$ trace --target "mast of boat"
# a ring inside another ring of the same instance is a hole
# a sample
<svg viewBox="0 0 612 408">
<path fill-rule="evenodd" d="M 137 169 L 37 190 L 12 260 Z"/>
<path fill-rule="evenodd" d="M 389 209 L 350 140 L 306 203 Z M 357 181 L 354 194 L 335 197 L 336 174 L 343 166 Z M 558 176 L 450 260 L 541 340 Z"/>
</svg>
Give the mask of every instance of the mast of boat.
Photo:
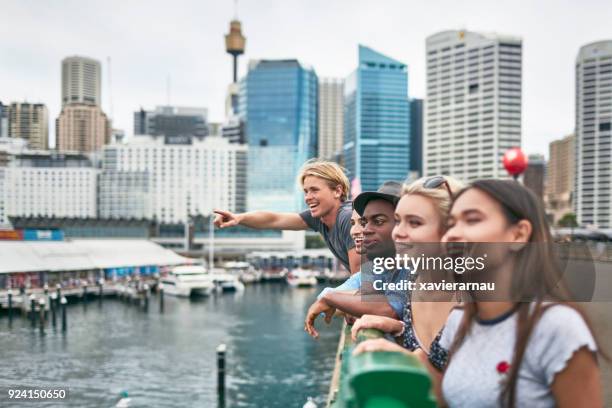
<svg viewBox="0 0 612 408">
<path fill-rule="evenodd" d="M 208 257 L 209 255 L 208 265 L 209 263 L 209 272 L 212 273 L 214 266 L 214 221 L 215 215 L 214 211 L 215 205 L 215 201 L 216 193 L 215 195 L 216 186 L 214 184 L 211 192 L 211 205 L 209 221 L 209 243 L 208 247 L 209 251 Z"/>
<path fill-rule="evenodd" d="M 211 213 L 209 223 L 209 259 L 208 264 L 209 262 L 209 269 L 211 273 L 212 273 L 214 265 L 214 213 Z"/>
</svg>

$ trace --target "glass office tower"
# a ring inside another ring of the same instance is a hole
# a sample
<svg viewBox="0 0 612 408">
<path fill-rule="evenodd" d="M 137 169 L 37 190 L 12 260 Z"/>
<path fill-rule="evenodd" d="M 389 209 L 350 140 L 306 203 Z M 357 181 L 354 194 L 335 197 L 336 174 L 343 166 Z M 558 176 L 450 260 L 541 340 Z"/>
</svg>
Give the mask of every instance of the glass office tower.
<svg viewBox="0 0 612 408">
<path fill-rule="evenodd" d="M 410 169 L 410 110 L 408 94 L 408 73 L 406 64 L 385 56 L 367 47 L 359 45 L 359 67 L 345 81 L 345 109 L 344 150 L 345 166 L 349 172 L 350 180 L 359 179 L 362 191 L 374 191 L 385 181 L 391 180 L 402 181 L 407 177 Z"/>
<path fill-rule="evenodd" d="M 296 180 L 299 169 L 306 160 L 316 156 L 317 148 L 317 125 L 318 79 L 313 69 L 302 64 L 296 60 L 260 60 L 251 62 L 246 77 L 241 81 L 239 113 L 246 124 L 246 134 L 249 146 L 248 161 L 248 188 L 247 203 L 249 210 L 296 211 L 303 208 L 301 190 Z"/>
</svg>

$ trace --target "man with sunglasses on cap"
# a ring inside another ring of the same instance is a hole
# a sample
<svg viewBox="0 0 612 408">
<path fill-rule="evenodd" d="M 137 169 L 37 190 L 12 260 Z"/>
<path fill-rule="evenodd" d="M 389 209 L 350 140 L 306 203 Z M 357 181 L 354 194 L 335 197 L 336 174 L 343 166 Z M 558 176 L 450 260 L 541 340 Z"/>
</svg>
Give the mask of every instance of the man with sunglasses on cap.
<svg viewBox="0 0 612 408">
<path fill-rule="evenodd" d="M 363 289 L 361 294 L 349 293 L 342 291 L 344 284 L 334 290 L 328 291 L 310 307 L 305 320 L 305 331 L 317 339 L 318 335 L 313 323 L 321 313 L 325 314 L 325 321 L 329 323 L 336 309 L 352 316 L 360 316 L 364 314 L 371 314 L 391 317 L 396 319 L 402 317 L 407 295 L 403 291 L 393 292 L 385 292 L 383 297 L 379 294 L 367 301 L 362 298 L 364 291 L 370 292 L 371 282 L 362 276 L 372 276 L 371 272 L 367 273 L 372 267 L 372 260 L 378 258 L 395 257 L 395 246 L 391 236 L 394 225 L 394 211 L 400 196 L 402 184 L 394 182 L 385 182 L 377 192 L 364 192 L 357 197 L 354 202 L 355 211 L 361 216 L 361 223 L 363 227 L 363 246 L 367 259 L 362 266 L 365 274 L 354 275 L 350 280 L 354 281 L 359 280 L 358 285 Z M 406 277 L 406 271 L 386 271 L 384 275 L 378 275 L 387 282 L 396 282 Z"/>
</svg>

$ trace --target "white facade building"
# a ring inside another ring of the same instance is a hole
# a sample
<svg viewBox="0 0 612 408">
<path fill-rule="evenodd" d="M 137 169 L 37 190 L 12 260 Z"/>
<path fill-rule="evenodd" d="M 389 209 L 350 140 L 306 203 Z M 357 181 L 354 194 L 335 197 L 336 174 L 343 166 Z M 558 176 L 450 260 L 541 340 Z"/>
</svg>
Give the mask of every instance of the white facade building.
<svg viewBox="0 0 612 408">
<path fill-rule="evenodd" d="M 135 184 L 125 183 L 116 185 L 109 189 L 101 188 L 101 211 L 107 217 L 121 217 L 154 218 L 163 223 L 184 223 L 188 216 L 207 215 L 215 208 L 234 210 L 244 210 L 246 187 L 246 146 L 233 144 L 222 138 L 210 137 L 204 139 L 188 138 L 184 140 L 172 139 L 176 144 L 166 144 L 169 138 L 137 135 L 125 144 L 115 144 L 104 147 L 102 180 L 105 176 L 108 181 L 121 176 L 125 181 L 131 176 Z M 128 214 L 117 206 L 107 205 L 113 200 L 103 195 L 105 191 L 114 191 L 115 196 L 129 197 L 134 184 L 141 193 L 139 200 L 151 200 L 148 204 L 142 206 L 142 215 L 132 208 Z M 148 177 L 141 177 L 144 172 Z"/>
<path fill-rule="evenodd" d="M 466 181 L 482 178 L 502 178 L 507 176 L 502 164 L 502 158 L 505 150 L 521 145 L 521 128 L 522 40 L 515 37 L 483 34 L 466 31 L 444 31 L 428 37 L 426 41 L 427 65 L 427 95 L 424 114 L 425 130 L 423 141 L 423 172 L 425 176 L 444 174 Z"/>
<path fill-rule="evenodd" d="M 4 181 L 6 196 L 5 200 L 6 213 L 10 216 L 32 216 L 81 218 L 96 217 L 96 180 L 99 170 L 85 167 L 70 168 L 38 167 L 9 167 L 5 169 Z"/>
<path fill-rule="evenodd" d="M 319 81 L 319 101 L 318 124 L 318 157 L 324 159 L 333 159 L 337 154 L 341 154 L 343 147 L 344 117 L 344 80 L 333 78 L 321 78 Z"/>
<path fill-rule="evenodd" d="M 0 141 L 0 155 L 4 158 L 0 164 L 0 225 L 8 225 L 10 216 L 57 217 L 79 218 L 96 217 L 97 213 L 96 194 L 98 169 L 94 168 L 89 158 L 76 152 L 36 151 L 27 149 L 25 140 L 8 138 Z"/>
<path fill-rule="evenodd" d="M 81 104 L 101 106 L 101 65 L 99 61 L 87 57 L 77 56 L 73 56 L 62 59 L 62 106 L 76 103 Z"/>
<path fill-rule="evenodd" d="M 576 139 L 575 144 L 576 166 L 575 206 L 578 224 L 585 226 L 594 226 L 598 228 L 612 228 L 612 202 L 611 198 L 612 182 L 612 69 L 612 40 L 588 44 L 580 48 L 576 61 Z"/>
</svg>

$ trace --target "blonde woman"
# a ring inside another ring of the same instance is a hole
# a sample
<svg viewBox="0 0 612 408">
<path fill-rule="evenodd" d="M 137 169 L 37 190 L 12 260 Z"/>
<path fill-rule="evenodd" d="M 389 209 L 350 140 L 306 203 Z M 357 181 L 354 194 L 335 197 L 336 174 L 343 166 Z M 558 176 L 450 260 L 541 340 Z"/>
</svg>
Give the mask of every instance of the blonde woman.
<svg viewBox="0 0 612 408">
<path fill-rule="evenodd" d="M 402 321 L 381 316 L 365 315 L 356 321 L 352 329 L 352 335 L 354 339 L 359 331 L 368 328 L 379 329 L 394 336 L 400 345 L 383 339 L 364 342 L 356 348 L 356 352 L 380 350 L 405 350 L 414 351 L 418 349 L 427 354 L 432 364 L 439 369 L 443 368 L 447 358 L 447 352 L 439 346 L 438 342 L 444 325 L 450 312 L 456 305 L 456 301 L 450 298 L 439 301 L 432 300 L 433 293 L 419 293 L 413 292 L 404 312 Z M 446 223 L 453 195 L 463 188 L 462 183 L 450 177 L 437 176 L 418 180 L 403 189 L 401 198 L 396 207 L 395 214 L 395 225 L 392 236 L 401 253 L 401 247 L 417 244 L 416 247 L 436 251 L 439 243 L 446 231 Z M 426 273 L 415 276 L 417 285 L 421 279 L 427 279 Z"/>
</svg>

